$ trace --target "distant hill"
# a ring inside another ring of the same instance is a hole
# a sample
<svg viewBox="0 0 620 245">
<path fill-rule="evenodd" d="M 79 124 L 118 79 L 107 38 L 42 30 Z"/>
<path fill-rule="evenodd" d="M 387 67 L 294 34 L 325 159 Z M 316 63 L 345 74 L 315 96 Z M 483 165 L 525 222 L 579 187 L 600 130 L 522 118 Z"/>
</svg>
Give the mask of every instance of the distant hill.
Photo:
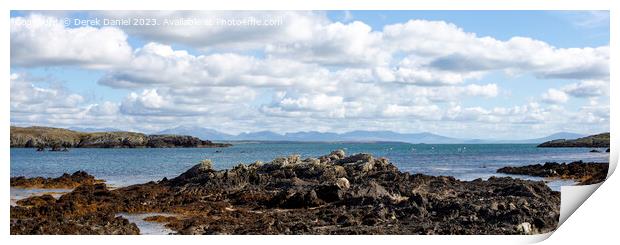
<svg viewBox="0 0 620 245">
<path fill-rule="evenodd" d="M 228 134 L 224 133 L 211 129 L 199 127 L 191 126 L 180 126 L 178 127 L 164 130 L 157 133 L 158 134 L 169 134 L 186 135 L 190 135 L 199 138 L 203 140 L 229 140 L 235 136 Z"/>
<path fill-rule="evenodd" d="M 183 126 L 161 131 L 158 133 L 165 134 L 176 134 L 191 135 L 206 140 L 233 141 L 285 141 L 318 142 L 353 141 L 361 142 L 380 141 L 395 141 L 411 143 L 444 144 L 484 144 L 507 143 L 536 144 L 551 140 L 560 138 L 569 139 L 575 139 L 585 136 L 580 134 L 565 132 L 560 132 L 544 137 L 531 139 L 515 140 L 464 139 L 448 137 L 427 132 L 417 133 L 399 133 L 391 131 L 370 131 L 358 130 L 349 132 L 341 133 L 310 131 L 289 133 L 281 134 L 270 131 L 263 131 L 243 133 L 236 135 L 226 134 L 213 129 L 189 126 Z"/>
<path fill-rule="evenodd" d="M 125 130 L 122 130 L 114 128 L 98 128 L 80 127 L 70 127 L 66 129 L 80 132 L 120 132 Z"/>
<path fill-rule="evenodd" d="M 610 133 L 600 133 L 602 134 L 593 135 L 585 137 L 574 139 L 557 139 L 545 142 L 537 146 L 539 147 L 594 147 L 598 148 L 603 147 L 610 147 Z"/>
<path fill-rule="evenodd" d="M 248 140 L 259 141 L 290 141 L 313 142 L 355 141 L 396 141 L 412 143 L 463 143 L 467 140 L 447 137 L 430 133 L 411 133 L 405 134 L 388 131 L 364 131 L 360 130 L 343 133 L 321 132 L 313 131 L 299 132 L 280 134 L 270 131 L 263 131 L 243 133 L 236 135 L 231 135 L 207 128 L 182 126 L 157 132 L 164 134 L 178 134 L 191 135 L 205 140 L 242 141 Z"/>
<path fill-rule="evenodd" d="M 474 139 L 454 138 L 426 132 L 416 133 L 399 133 L 391 131 L 371 131 L 359 130 L 341 133 L 310 131 L 289 133 L 281 134 L 270 131 L 263 131 L 242 133 L 235 135 L 224 133 L 213 129 L 195 126 L 180 126 L 156 132 L 159 135 L 187 135 L 199 138 L 205 141 L 288 141 L 311 142 L 341 142 L 345 141 L 358 142 L 393 141 L 411 143 L 416 144 L 420 143 L 433 144 L 503 144 L 537 144 L 557 139 L 563 139 L 570 140 L 584 137 L 584 135 L 567 132 L 560 132 L 545 137 L 530 139 L 512 140 L 496 139 Z M 114 128 L 81 128 L 73 127 L 74 131 L 86 133 L 97 132 L 123 132 Z"/>
</svg>

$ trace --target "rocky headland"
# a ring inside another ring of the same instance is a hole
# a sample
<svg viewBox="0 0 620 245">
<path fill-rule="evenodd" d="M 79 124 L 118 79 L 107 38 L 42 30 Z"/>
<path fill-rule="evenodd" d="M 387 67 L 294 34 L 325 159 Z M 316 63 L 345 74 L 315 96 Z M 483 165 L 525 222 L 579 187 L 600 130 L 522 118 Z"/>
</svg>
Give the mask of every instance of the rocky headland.
<svg viewBox="0 0 620 245">
<path fill-rule="evenodd" d="M 231 144 L 219 143 L 213 143 L 213 142 L 186 135 L 148 135 L 140 133 L 130 132 L 101 132 L 87 133 L 58 128 L 42 127 L 19 127 L 11 126 L 10 133 L 10 147 L 20 147 L 44 149 L 49 148 L 56 151 L 67 148 L 161 148 L 184 147 L 196 147 L 200 148 L 221 147 L 226 147 Z"/>
<path fill-rule="evenodd" d="M 151 217 L 146 220 L 166 223 L 167 227 L 179 234 L 527 234 L 544 233 L 554 230 L 558 222 L 560 207 L 560 193 L 552 190 L 541 181 L 530 181 L 504 177 L 492 177 L 487 180 L 460 181 L 452 177 L 423 175 L 401 172 L 385 158 L 376 158 L 368 154 L 346 155 L 344 151 L 338 150 L 322 157 L 302 159 L 296 155 L 278 158 L 268 163 L 257 162 L 224 170 L 214 170 L 207 159 L 175 178 L 109 190 L 103 183 L 82 185 L 57 199 L 48 196 L 32 197 L 18 201 L 18 205 L 11 207 L 11 234 L 136 234 L 138 231 L 134 224 L 115 214 L 122 213 L 164 213 L 177 215 L 173 217 Z"/>
<path fill-rule="evenodd" d="M 560 139 L 549 141 L 538 145 L 538 147 L 578 147 L 601 148 L 608 148 L 610 145 L 610 133 L 600 133 L 602 134 L 593 135 L 572 140 Z"/>
<path fill-rule="evenodd" d="M 584 185 L 599 183 L 606 179 L 608 171 L 608 163 L 603 163 L 576 161 L 577 162 L 565 163 L 548 162 L 544 164 L 538 164 L 516 167 L 509 166 L 498 169 L 497 172 L 500 173 L 520 175 L 525 175 L 549 178 L 569 179 L 577 181 L 579 184 Z"/>
</svg>

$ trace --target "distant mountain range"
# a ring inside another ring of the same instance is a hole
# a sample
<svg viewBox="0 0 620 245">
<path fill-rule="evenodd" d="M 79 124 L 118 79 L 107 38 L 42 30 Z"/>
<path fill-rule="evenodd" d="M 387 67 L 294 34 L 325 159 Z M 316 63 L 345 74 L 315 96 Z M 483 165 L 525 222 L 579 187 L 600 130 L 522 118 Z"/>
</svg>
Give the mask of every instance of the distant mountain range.
<svg viewBox="0 0 620 245">
<path fill-rule="evenodd" d="M 69 127 L 68 130 L 72 130 L 74 131 L 91 133 L 96 132 L 114 132 L 125 131 L 114 128 L 98 128 L 80 127 Z"/>
<path fill-rule="evenodd" d="M 320 132 L 314 131 L 289 133 L 281 134 L 269 131 L 262 131 L 247 133 L 242 133 L 238 135 L 227 134 L 212 129 L 200 127 L 181 126 L 175 128 L 167 129 L 156 133 L 159 134 L 175 134 L 195 136 L 204 140 L 225 141 L 239 141 L 243 140 L 254 141 L 305 141 L 307 142 L 318 141 L 394 141 L 412 143 L 445 144 L 456 144 L 463 143 L 473 144 L 496 143 L 540 143 L 557 139 L 575 139 L 585 136 L 580 134 L 565 132 L 556 133 L 545 137 L 539 138 L 520 140 L 507 140 L 499 139 L 495 140 L 483 139 L 465 139 L 448 137 L 426 132 L 418 133 L 399 133 L 391 131 L 362 131 L 360 130 L 342 133 Z"/>
</svg>

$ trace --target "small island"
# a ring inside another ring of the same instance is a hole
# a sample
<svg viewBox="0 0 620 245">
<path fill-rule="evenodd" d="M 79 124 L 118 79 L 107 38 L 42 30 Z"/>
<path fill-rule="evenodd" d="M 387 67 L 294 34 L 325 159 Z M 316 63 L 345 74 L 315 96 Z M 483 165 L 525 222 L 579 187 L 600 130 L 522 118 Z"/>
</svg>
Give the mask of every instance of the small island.
<svg viewBox="0 0 620 245">
<path fill-rule="evenodd" d="M 33 126 L 31 127 L 21 127 L 11 126 L 10 131 L 10 148 L 36 148 L 41 151 L 48 147 L 53 151 L 61 151 L 70 148 L 174 148 L 178 147 L 191 148 L 204 148 L 227 147 L 232 145 L 225 143 L 215 143 L 208 140 L 202 140 L 196 137 L 184 135 L 148 135 L 141 133 L 120 131 L 114 132 L 98 132 L 88 133 L 59 128 Z"/>
<path fill-rule="evenodd" d="M 538 145 L 538 147 L 580 147 L 599 148 L 610 147 L 610 134 L 608 131 L 607 133 L 603 133 L 580 138 L 571 140 L 563 139 L 559 139 L 548 141 Z"/>
</svg>

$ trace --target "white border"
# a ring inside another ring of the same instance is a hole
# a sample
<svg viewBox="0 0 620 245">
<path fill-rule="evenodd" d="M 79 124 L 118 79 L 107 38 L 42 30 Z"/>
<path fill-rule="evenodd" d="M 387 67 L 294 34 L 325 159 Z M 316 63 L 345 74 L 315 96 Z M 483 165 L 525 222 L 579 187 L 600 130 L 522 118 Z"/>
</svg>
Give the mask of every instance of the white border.
<svg viewBox="0 0 620 245">
<path fill-rule="evenodd" d="M 419 10 L 611 10 L 611 43 L 619 43 L 615 28 L 620 21 L 617 14 L 618 8 L 611 0 L 436 0 L 393 0 L 389 1 L 349 0 L 332 1 L 326 0 L 305 1 L 295 0 L 280 2 L 273 0 L 252 1 L 234 0 L 203 2 L 188 0 L 162 1 L 148 0 L 110 0 L 103 2 L 64 0 L 48 1 L 21 0 L 13 2 L 0 1 L 3 11 L 0 20 L 0 30 L 4 31 L 0 42 L 4 55 L 0 58 L 2 66 L 1 71 L 5 79 L 0 90 L 2 101 L 1 111 L 4 119 L 0 126 L 3 139 L 0 144 L 1 157 L 4 161 L 4 171 L 1 177 L 4 183 L 0 189 L 6 199 L 9 195 L 9 156 L 10 92 L 8 78 L 10 73 L 9 20 L 9 10 L 91 10 L 95 9 L 108 10 L 153 10 L 170 9 L 257 10 L 331 10 L 335 9 L 362 10 L 414 9 Z M 194 242 L 225 243 L 239 243 L 256 242 L 274 244 L 358 243 L 365 244 L 381 242 L 387 242 L 399 244 L 417 242 L 447 243 L 451 242 L 485 244 L 536 242 L 546 238 L 551 234 L 536 236 L 359 236 L 187 236 L 182 237 L 172 236 L 84 236 L 75 237 L 59 236 L 9 236 L 9 211 L 8 206 L 1 209 L 0 222 L 4 232 L 4 244 L 16 244 L 36 242 L 71 244 L 102 244 L 135 242 L 161 244 Z M 599 193 L 595 193 L 596 200 L 587 201 L 582 210 L 578 210 L 580 221 L 576 224 L 570 220 L 565 223 L 566 230 L 561 226 L 551 240 L 562 243 L 582 241 L 614 241 L 614 230 L 607 228 L 617 224 L 619 218 L 617 209 L 613 209 L 618 202 L 618 177 L 612 177 L 613 182 L 603 184 Z M 620 99 L 611 95 L 610 130 L 615 131 L 618 113 L 613 113 Z M 614 170 L 617 163 L 619 139 L 612 136 L 612 148 L 610 165 Z M 612 57 L 610 81 L 615 80 L 614 71 L 619 68 Z M 607 223 L 592 218 L 608 217 L 612 220 Z M 611 82 L 611 91 L 618 91 L 619 87 L 616 83 Z M 612 44 L 610 53 L 617 54 L 618 49 Z M 581 234 L 585 230 L 589 230 L 591 234 Z"/>
</svg>

